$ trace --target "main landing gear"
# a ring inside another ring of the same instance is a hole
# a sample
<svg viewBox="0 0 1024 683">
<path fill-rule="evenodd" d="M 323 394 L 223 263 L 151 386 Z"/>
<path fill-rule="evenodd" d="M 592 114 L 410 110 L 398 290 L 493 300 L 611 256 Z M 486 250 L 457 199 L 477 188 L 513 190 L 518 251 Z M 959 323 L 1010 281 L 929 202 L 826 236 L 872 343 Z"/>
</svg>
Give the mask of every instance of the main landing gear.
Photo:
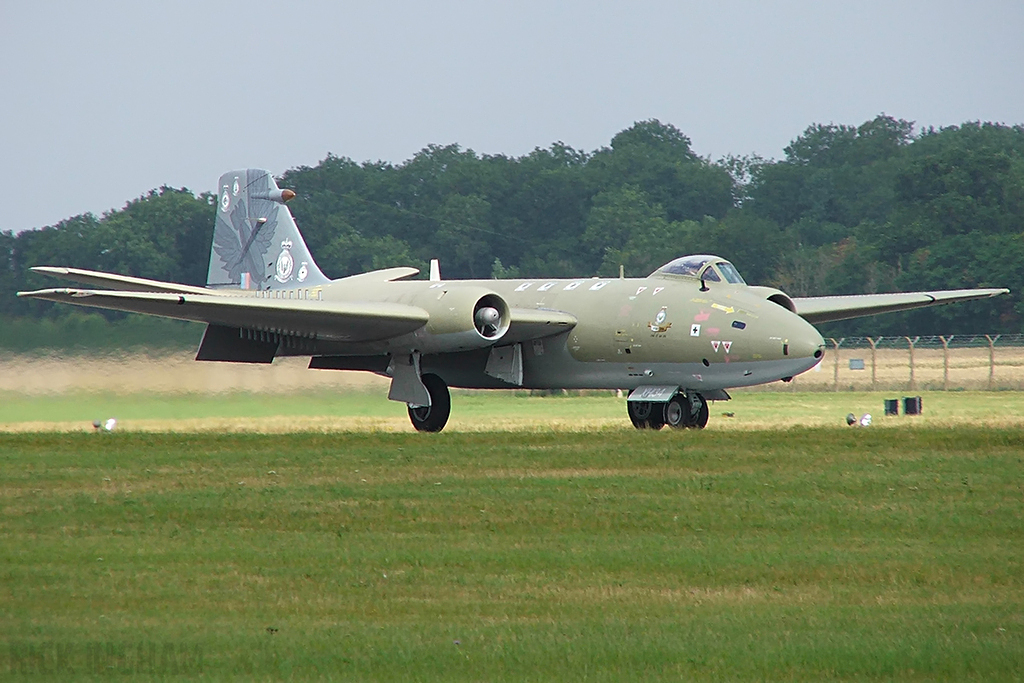
<svg viewBox="0 0 1024 683">
<path fill-rule="evenodd" d="M 423 374 L 421 380 L 431 399 L 431 406 L 420 406 L 408 405 L 408 411 L 411 422 L 417 431 L 432 432 L 438 432 L 443 429 L 450 415 L 451 407 L 450 393 L 446 384 L 440 377 L 434 374 Z"/>
<path fill-rule="evenodd" d="M 707 425 L 709 418 L 709 409 L 706 400 L 699 394 L 678 394 L 667 402 L 627 401 L 627 410 L 633 426 L 638 429 L 660 429 L 666 425 L 678 429 L 688 428 L 695 429 L 702 429 Z"/>
</svg>

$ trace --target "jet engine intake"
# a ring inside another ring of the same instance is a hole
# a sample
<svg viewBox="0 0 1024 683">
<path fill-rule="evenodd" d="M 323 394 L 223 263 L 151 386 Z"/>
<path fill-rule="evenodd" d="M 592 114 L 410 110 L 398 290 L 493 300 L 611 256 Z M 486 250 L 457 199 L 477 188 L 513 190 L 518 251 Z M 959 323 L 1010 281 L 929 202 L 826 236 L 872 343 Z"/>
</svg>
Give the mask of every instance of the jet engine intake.
<svg viewBox="0 0 1024 683">
<path fill-rule="evenodd" d="M 426 309 L 430 317 L 424 330 L 445 350 L 455 350 L 488 347 L 500 340 L 509 329 L 511 318 L 508 305 L 498 294 L 481 287 L 446 287 L 427 290 L 411 303 Z"/>
<path fill-rule="evenodd" d="M 495 341 L 501 337 L 508 328 L 509 324 L 507 309 L 503 300 L 493 295 L 497 301 L 491 300 L 485 297 L 478 301 L 475 307 L 474 318 L 475 327 L 481 336 L 490 341 Z M 503 316 L 499 306 L 506 308 Z"/>
</svg>

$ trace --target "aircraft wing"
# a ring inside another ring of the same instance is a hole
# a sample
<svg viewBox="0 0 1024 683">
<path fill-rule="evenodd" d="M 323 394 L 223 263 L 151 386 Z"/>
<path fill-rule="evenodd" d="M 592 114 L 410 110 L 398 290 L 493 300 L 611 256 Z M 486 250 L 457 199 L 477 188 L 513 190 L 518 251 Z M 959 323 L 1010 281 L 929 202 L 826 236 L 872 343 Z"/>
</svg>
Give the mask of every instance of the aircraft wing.
<svg viewBox="0 0 1024 683">
<path fill-rule="evenodd" d="M 988 288 L 881 294 L 811 297 L 793 298 L 797 314 L 813 324 L 835 321 L 884 313 L 907 310 L 947 303 L 994 297 L 1009 292 L 1004 288 Z"/>
<path fill-rule="evenodd" d="M 78 283 L 118 291 L 159 292 L 205 294 L 217 294 L 220 290 L 109 273 L 84 269 L 67 267 L 37 266 L 30 269 L 35 272 Z M 384 282 L 402 279 L 418 274 L 420 270 L 410 267 L 395 267 L 362 273 L 344 278 L 338 281 L 348 283 L 359 282 Z"/>
<path fill-rule="evenodd" d="M 76 268 L 43 266 L 37 266 L 30 269 L 35 272 L 78 283 L 117 291 L 162 292 L 203 294 L 214 293 L 218 291 L 201 287 L 160 281 Z"/>
<path fill-rule="evenodd" d="M 132 292 L 60 288 L 18 293 L 18 296 L 86 306 L 140 313 L 226 326 L 266 331 L 295 336 L 306 336 L 339 341 L 370 341 L 389 338 L 414 331 L 428 322 L 429 314 L 420 307 L 391 303 L 348 302 L 266 299 L 204 292 L 200 293 Z"/>
<path fill-rule="evenodd" d="M 57 288 L 26 292 L 19 292 L 17 296 L 99 308 L 147 314 L 224 326 L 273 332 L 281 334 L 350 342 L 382 340 L 411 332 L 428 323 L 429 312 L 416 306 L 383 302 L 326 301 L 267 299 L 234 295 L 200 289 L 199 293 L 183 292 L 149 292 Z M 571 329 L 578 321 L 573 315 L 555 310 L 511 309 L 509 331 L 499 340 L 502 345 L 550 336 Z"/>
</svg>

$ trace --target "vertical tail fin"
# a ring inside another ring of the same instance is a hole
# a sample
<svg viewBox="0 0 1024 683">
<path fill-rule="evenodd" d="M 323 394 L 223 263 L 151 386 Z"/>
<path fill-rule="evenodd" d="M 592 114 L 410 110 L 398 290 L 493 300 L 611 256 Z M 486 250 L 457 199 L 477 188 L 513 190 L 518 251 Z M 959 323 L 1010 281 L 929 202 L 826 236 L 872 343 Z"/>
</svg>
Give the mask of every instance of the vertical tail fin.
<svg viewBox="0 0 1024 683">
<path fill-rule="evenodd" d="M 285 202 L 295 196 L 292 191 L 279 189 L 271 173 L 261 169 L 247 169 L 223 174 L 218 184 L 218 205 L 207 282 L 209 288 L 272 289 L 322 285 L 329 282 L 314 261 Z"/>
</svg>

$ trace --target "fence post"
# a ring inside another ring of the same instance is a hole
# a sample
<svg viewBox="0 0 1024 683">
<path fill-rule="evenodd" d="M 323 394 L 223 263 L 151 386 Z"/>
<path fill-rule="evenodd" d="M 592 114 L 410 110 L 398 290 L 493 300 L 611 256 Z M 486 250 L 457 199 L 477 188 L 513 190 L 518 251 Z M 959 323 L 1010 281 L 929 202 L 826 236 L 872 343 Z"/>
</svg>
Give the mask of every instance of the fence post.
<svg viewBox="0 0 1024 683">
<path fill-rule="evenodd" d="M 834 338 L 830 338 L 835 350 L 834 363 L 834 383 L 833 390 L 838 392 L 839 355 L 839 347 L 845 338 L 840 338 L 838 341 Z"/>
<path fill-rule="evenodd" d="M 871 381 L 872 391 L 876 391 L 876 354 L 877 344 L 882 338 L 881 336 L 876 340 L 869 336 L 867 339 L 871 348 Z"/>
<path fill-rule="evenodd" d="M 915 344 L 919 341 L 920 337 L 918 335 L 912 339 L 908 336 L 903 338 L 907 340 L 909 348 L 909 357 L 910 373 L 909 390 L 915 390 L 915 374 L 914 351 Z"/>
<path fill-rule="evenodd" d="M 950 337 L 940 336 L 939 338 L 943 346 L 944 356 L 943 388 L 944 392 L 949 390 L 948 382 L 949 358 L 949 352 L 948 343 L 952 340 L 954 335 L 948 336 Z"/>
<path fill-rule="evenodd" d="M 989 369 L 988 390 L 992 392 L 994 385 L 994 345 L 1001 335 L 998 334 L 993 337 L 987 334 L 985 336 L 989 345 L 989 357 L 990 365 Z"/>
</svg>

